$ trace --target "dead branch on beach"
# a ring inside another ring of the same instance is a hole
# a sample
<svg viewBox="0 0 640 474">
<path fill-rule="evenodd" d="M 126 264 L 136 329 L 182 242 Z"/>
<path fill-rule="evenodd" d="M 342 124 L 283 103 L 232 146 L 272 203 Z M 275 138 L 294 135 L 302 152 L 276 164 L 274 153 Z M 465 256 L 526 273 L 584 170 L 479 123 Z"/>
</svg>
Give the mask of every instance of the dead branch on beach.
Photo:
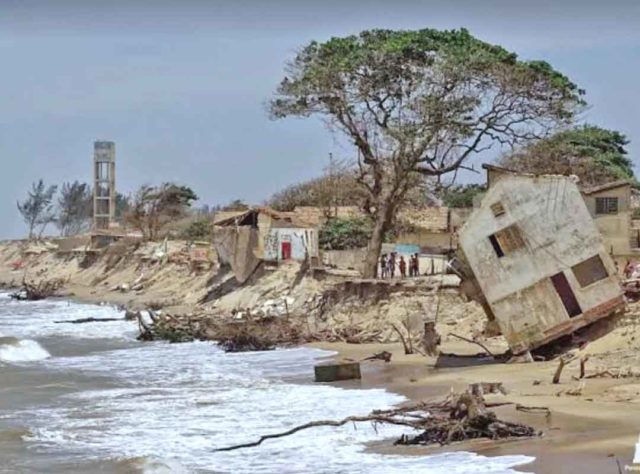
<svg viewBox="0 0 640 474">
<path fill-rule="evenodd" d="M 547 416 L 551 414 L 550 408 L 542 406 L 541 407 L 535 406 L 526 406 L 519 404 L 517 404 L 515 408 L 518 411 L 529 413 L 537 413 L 547 415 Z"/>
<path fill-rule="evenodd" d="M 413 354 L 413 350 L 411 336 L 410 332 L 406 338 L 405 337 L 402 332 L 395 324 L 391 324 L 392 329 L 397 333 L 399 337 L 404 349 L 404 353 L 408 355 Z"/>
<path fill-rule="evenodd" d="M 453 333 L 449 333 L 449 336 L 452 336 L 456 338 L 472 344 L 478 345 L 480 347 L 490 356 L 494 358 L 498 357 L 492 352 L 484 345 L 481 343 L 477 341 L 466 338 Z"/>
<path fill-rule="evenodd" d="M 97 322 L 104 322 L 123 321 L 125 318 L 101 318 L 90 317 L 86 318 L 83 318 L 71 320 L 62 320 L 54 321 L 55 324 L 79 324 Z"/>
<path fill-rule="evenodd" d="M 597 372 L 584 376 L 585 379 L 604 378 L 620 379 L 623 378 L 636 378 L 640 377 L 640 372 L 636 369 L 629 367 L 625 368 L 611 368 L 598 370 Z"/>
<path fill-rule="evenodd" d="M 394 444 L 408 445 L 421 444 L 429 445 L 434 444 L 444 445 L 457 441 L 479 438 L 499 439 L 513 437 L 529 437 L 541 435 L 528 425 L 499 420 L 493 411 L 488 411 L 486 407 L 508 405 L 512 403 L 486 403 L 482 395 L 471 389 L 459 394 L 452 394 L 443 401 L 430 403 L 424 402 L 389 410 L 376 410 L 365 416 L 351 416 L 338 420 L 322 420 L 306 423 L 279 433 L 263 435 L 256 441 L 216 449 L 216 451 L 229 451 L 258 446 L 267 440 L 288 436 L 303 430 L 321 426 L 342 426 L 350 422 L 355 423 L 370 422 L 374 424 L 388 424 L 406 427 L 422 431 L 417 435 L 402 435 Z M 530 407 L 531 411 L 538 408 Z"/>
</svg>

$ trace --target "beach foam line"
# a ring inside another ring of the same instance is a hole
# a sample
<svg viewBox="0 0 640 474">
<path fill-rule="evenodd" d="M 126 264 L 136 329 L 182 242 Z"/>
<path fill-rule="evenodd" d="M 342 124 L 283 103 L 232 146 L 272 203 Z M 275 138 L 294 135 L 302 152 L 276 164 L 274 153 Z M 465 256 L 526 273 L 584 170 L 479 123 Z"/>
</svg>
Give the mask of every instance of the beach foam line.
<svg viewBox="0 0 640 474">
<path fill-rule="evenodd" d="M 26 339 L 27 340 L 22 340 L 10 337 L 0 337 L 0 360 L 6 362 L 29 362 L 43 360 L 48 358 L 51 356 L 37 341 Z"/>
</svg>

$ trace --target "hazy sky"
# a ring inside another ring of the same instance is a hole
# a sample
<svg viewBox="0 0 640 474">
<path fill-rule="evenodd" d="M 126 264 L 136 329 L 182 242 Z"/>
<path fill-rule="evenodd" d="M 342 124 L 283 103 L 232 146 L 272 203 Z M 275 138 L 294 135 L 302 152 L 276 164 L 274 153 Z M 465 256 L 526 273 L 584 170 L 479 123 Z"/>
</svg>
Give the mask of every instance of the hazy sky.
<svg viewBox="0 0 640 474">
<path fill-rule="evenodd" d="M 328 153 L 347 158 L 352 151 L 338 143 L 318 120 L 269 121 L 264 107 L 283 74 L 283 63 L 312 38 L 322 40 L 371 28 L 413 29 L 466 27 L 483 40 L 503 45 L 526 59 L 545 59 L 585 89 L 591 107 L 584 116 L 585 121 L 622 131 L 634 142 L 640 139 L 638 79 L 640 72 L 640 1 L 487 0 L 359 1 L 210 1 L 0 0 L 0 238 L 21 236 L 25 231 L 15 204 L 23 197 L 31 182 L 41 177 L 52 184 L 75 179 L 90 181 L 93 140 L 104 139 L 116 141 L 118 190 L 129 193 L 141 184 L 172 180 L 191 185 L 205 204 L 225 203 L 237 197 L 258 203 L 286 185 L 318 174 L 326 164 Z"/>
</svg>

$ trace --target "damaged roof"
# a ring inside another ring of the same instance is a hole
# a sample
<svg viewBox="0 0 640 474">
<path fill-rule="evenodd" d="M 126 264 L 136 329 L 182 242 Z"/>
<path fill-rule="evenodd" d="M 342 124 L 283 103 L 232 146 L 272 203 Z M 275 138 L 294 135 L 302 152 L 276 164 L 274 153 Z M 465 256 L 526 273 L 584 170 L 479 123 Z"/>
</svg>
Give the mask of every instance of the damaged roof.
<svg viewBox="0 0 640 474">
<path fill-rule="evenodd" d="M 311 227 L 301 222 L 292 217 L 292 213 L 276 211 L 267 207 L 256 207 L 243 211 L 228 211 L 229 215 L 217 218 L 220 213 L 214 219 L 214 225 L 219 226 L 234 226 L 251 225 L 256 226 L 258 223 L 258 217 L 260 213 L 273 218 L 272 227 L 306 228 Z"/>
<path fill-rule="evenodd" d="M 625 186 L 631 186 L 631 180 L 618 180 L 611 182 L 596 186 L 581 189 L 581 193 L 588 195 L 603 191 Z"/>
</svg>

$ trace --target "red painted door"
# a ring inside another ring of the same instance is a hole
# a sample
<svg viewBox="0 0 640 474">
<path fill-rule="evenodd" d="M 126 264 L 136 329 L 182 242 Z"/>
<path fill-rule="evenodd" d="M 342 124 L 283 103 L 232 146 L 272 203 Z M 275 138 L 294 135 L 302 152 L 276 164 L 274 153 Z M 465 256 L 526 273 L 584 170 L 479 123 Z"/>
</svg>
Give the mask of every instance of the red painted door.
<svg viewBox="0 0 640 474">
<path fill-rule="evenodd" d="M 281 245 L 281 252 L 282 258 L 283 260 L 287 260 L 291 258 L 291 242 L 282 242 Z"/>
</svg>

